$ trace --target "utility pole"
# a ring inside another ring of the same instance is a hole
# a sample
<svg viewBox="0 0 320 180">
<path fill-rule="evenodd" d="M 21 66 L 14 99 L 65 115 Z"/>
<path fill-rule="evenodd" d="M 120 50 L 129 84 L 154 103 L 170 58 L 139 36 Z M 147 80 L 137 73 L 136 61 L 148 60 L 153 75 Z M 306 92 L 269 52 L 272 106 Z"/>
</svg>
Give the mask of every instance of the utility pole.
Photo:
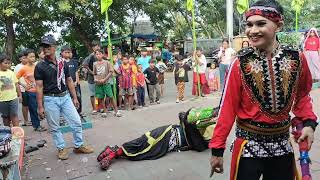
<svg viewBox="0 0 320 180">
<path fill-rule="evenodd" d="M 229 39 L 230 45 L 232 45 L 231 41 L 233 40 L 233 8 L 234 10 L 233 5 L 233 0 L 226 0 L 226 8 L 227 30 L 227 36 L 228 36 L 227 38 Z"/>
</svg>

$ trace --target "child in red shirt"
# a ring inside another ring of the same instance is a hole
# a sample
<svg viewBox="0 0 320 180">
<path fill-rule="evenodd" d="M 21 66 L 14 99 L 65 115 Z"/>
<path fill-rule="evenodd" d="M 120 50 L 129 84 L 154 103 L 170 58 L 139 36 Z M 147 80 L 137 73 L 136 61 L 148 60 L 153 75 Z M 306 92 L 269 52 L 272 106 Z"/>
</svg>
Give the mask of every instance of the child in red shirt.
<svg viewBox="0 0 320 180">
<path fill-rule="evenodd" d="M 142 70 L 142 66 L 140 63 L 138 66 L 138 71 L 136 75 L 137 87 L 137 92 L 138 106 L 142 107 L 146 107 L 145 102 L 145 76 Z"/>
</svg>

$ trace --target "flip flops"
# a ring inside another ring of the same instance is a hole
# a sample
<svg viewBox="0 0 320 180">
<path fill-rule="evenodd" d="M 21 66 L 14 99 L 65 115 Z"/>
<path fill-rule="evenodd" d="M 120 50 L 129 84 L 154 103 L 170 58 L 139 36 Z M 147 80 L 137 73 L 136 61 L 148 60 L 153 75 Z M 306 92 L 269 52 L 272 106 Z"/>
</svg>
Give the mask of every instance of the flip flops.
<svg viewBox="0 0 320 180">
<path fill-rule="evenodd" d="M 36 145 L 38 146 L 36 147 L 42 148 L 40 147 L 44 147 L 44 145 L 48 142 L 45 140 L 39 140 Z"/>
<path fill-rule="evenodd" d="M 36 146 L 29 145 L 31 146 L 27 146 L 25 147 L 25 151 L 26 153 L 30 153 L 34 151 L 35 151 L 40 149 Z"/>
<path fill-rule="evenodd" d="M 44 147 L 47 142 L 46 140 L 40 140 L 38 141 L 37 141 L 36 145 L 27 145 L 25 148 L 25 152 L 27 153 L 31 153 L 31 152 L 39 150 L 39 148 L 40 148 Z"/>
<path fill-rule="evenodd" d="M 28 123 L 24 123 L 20 126 L 26 126 L 24 127 L 28 126 L 32 126 L 32 123 L 30 122 L 26 122 Z"/>
</svg>

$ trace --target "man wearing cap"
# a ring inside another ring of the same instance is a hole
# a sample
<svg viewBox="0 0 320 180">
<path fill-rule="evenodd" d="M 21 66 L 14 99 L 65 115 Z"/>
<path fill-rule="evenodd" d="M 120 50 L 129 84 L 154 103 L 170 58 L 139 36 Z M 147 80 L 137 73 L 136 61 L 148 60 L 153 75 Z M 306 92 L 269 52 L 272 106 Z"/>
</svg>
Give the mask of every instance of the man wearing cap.
<svg viewBox="0 0 320 180">
<path fill-rule="evenodd" d="M 62 160 L 68 159 L 68 152 L 65 148 L 65 144 L 62 133 L 59 129 L 59 117 L 62 115 L 70 126 L 72 130 L 74 142 L 74 153 L 92 153 L 93 149 L 89 146 L 85 146 L 83 140 L 83 136 L 81 122 L 80 118 L 75 107 L 79 106 L 73 81 L 69 74 L 69 70 L 63 59 L 59 59 L 55 57 L 56 45 L 56 41 L 52 35 L 46 35 L 41 40 L 41 45 L 43 48 L 45 56 L 44 61 L 39 62 L 36 67 L 34 74 L 36 82 L 37 93 L 38 111 L 40 117 L 42 118 L 46 117 L 55 144 L 58 149 L 58 158 Z M 72 97 L 71 100 L 70 93 Z"/>
<path fill-rule="evenodd" d="M 92 108 L 93 109 L 92 113 L 96 113 L 97 112 L 95 108 L 95 85 L 94 80 L 93 67 L 93 63 L 96 61 L 95 52 L 96 51 L 100 50 L 100 43 L 97 41 L 93 41 L 92 44 L 92 53 L 87 57 L 85 59 L 83 63 L 83 67 L 87 69 L 88 71 L 88 84 L 90 97 Z"/>
</svg>

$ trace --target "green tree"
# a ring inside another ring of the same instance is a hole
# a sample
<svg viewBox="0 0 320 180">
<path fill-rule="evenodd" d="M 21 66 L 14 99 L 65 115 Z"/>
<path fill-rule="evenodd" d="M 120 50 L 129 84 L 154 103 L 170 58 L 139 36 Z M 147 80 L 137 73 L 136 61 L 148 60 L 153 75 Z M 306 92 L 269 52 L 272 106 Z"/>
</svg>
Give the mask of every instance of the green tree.
<svg viewBox="0 0 320 180">
<path fill-rule="evenodd" d="M 186 9 L 186 1 L 182 0 L 149 0 L 148 5 L 144 8 L 144 12 L 148 15 L 155 26 L 160 32 L 161 35 L 165 36 L 171 30 L 175 31 L 175 36 L 181 37 L 181 31 L 176 31 L 183 29 L 189 29 L 189 32 L 184 32 L 184 39 L 186 36 L 186 34 L 191 33 L 191 15 Z M 197 34 L 204 37 L 209 38 L 217 37 L 223 36 L 225 27 L 225 11 L 224 0 L 195 0 L 196 16 L 195 20 L 196 22 L 198 31 Z M 183 16 L 184 21 L 185 22 L 181 21 Z"/>
<path fill-rule="evenodd" d="M 15 49 L 21 47 L 25 47 L 36 48 L 38 44 L 40 37 L 46 32 L 53 28 L 49 23 L 42 23 L 46 21 L 51 22 L 47 12 L 48 10 L 46 5 L 39 0 L 32 1 L 16 0 L 2 0 L 0 3 L 0 41 L 5 43 L 4 49 L 11 59 L 14 59 Z"/>
</svg>

